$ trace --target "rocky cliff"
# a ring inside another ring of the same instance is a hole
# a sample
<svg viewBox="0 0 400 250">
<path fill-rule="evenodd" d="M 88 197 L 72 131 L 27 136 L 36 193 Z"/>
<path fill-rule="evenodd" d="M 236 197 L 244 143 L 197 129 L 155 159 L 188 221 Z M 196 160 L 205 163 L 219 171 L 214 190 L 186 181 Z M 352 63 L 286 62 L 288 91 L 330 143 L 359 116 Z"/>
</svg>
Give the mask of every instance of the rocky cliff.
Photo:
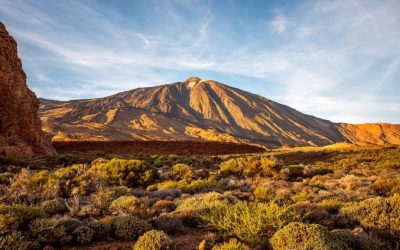
<svg viewBox="0 0 400 250">
<path fill-rule="evenodd" d="M 16 41 L 8 33 L 4 25 L 0 21 L 0 156 L 11 157 L 27 157 L 39 154 L 50 154 L 54 152 L 50 139 L 45 136 L 41 129 L 41 122 L 38 116 L 39 101 L 34 93 L 27 87 L 26 80 L 26 76 L 23 70 L 21 61 L 18 57 Z"/>
</svg>

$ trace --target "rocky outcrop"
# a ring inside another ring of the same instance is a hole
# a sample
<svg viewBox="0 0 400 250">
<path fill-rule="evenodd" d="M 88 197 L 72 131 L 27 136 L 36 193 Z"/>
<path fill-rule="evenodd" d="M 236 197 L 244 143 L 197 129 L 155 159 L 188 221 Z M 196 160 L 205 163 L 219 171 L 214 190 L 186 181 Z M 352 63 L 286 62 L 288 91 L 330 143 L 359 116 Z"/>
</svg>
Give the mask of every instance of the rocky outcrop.
<svg viewBox="0 0 400 250">
<path fill-rule="evenodd" d="M 4 25 L 0 21 L 0 156 L 11 157 L 28 157 L 40 154 L 50 154 L 54 153 L 54 149 L 52 148 L 50 138 L 45 136 L 41 129 L 41 122 L 37 114 L 39 106 L 39 102 L 35 94 L 27 87 L 26 80 L 26 76 L 23 70 L 21 61 L 18 57 L 16 42 L 8 33 Z"/>
</svg>

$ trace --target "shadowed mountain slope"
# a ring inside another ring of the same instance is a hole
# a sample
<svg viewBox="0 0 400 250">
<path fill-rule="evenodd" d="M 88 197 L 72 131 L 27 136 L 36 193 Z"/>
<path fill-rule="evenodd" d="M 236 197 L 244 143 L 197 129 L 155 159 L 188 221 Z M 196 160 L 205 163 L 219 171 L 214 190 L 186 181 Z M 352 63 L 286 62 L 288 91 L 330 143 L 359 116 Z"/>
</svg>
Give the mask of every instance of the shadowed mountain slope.
<svg viewBox="0 0 400 250">
<path fill-rule="evenodd" d="M 358 141 L 358 135 L 367 128 L 356 129 L 358 125 L 338 124 L 299 112 L 292 108 L 272 101 L 264 97 L 240 90 L 212 80 L 202 80 L 196 77 L 191 77 L 185 81 L 176 83 L 146 88 L 140 88 L 97 99 L 75 100 L 63 102 L 41 99 L 40 114 L 44 130 L 53 134 L 53 140 L 203 140 L 237 142 L 244 142 L 252 144 L 271 146 L 294 145 L 325 145 L 345 141 L 356 143 L 399 143 L 398 131 L 400 126 L 394 124 L 386 138 L 393 138 L 388 141 L 384 138 L 379 140 L 367 138 Z"/>
</svg>

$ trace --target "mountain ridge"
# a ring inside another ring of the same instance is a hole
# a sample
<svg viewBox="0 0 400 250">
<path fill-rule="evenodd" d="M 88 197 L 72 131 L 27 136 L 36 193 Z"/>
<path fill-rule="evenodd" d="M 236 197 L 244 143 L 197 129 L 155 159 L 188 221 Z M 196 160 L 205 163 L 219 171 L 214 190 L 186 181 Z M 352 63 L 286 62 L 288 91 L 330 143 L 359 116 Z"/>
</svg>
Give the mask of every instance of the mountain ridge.
<svg viewBox="0 0 400 250">
<path fill-rule="evenodd" d="M 265 97 L 241 90 L 213 80 L 202 80 L 197 77 L 191 77 L 183 81 L 151 87 L 137 88 L 101 98 L 61 101 L 41 99 L 40 112 L 44 130 L 52 134 L 54 140 L 204 140 L 238 142 L 276 147 L 284 145 L 295 146 L 313 145 L 321 146 L 339 142 L 348 142 L 364 144 L 373 143 L 383 144 L 387 143 L 384 138 L 372 138 L 367 136 L 359 141 L 359 134 L 369 129 L 365 126 L 351 125 L 344 123 L 334 123 L 324 119 L 302 113 L 288 106 L 273 101 Z M 400 143 L 400 131 L 399 124 L 389 128 L 390 135 L 382 132 L 394 144 Z"/>
</svg>

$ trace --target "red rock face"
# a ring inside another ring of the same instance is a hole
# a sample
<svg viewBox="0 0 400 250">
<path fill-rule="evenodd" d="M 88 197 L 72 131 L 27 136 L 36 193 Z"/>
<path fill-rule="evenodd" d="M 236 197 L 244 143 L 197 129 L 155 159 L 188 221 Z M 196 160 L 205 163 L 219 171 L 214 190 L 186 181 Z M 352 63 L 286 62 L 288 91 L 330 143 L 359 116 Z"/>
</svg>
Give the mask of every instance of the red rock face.
<svg viewBox="0 0 400 250">
<path fill-rule="evenodd" d="M 54 149 L 52 148 L 50 139 L 44 135 L 41 129 L 41 123 L 37 113 L 39 106 L 39 102 L 35 94 L 27 87 L 26 80 L 26 76 L 23 70 L 21 61 L 18 57 L 16 42 L 8 33 L 4 25 L 0 21 L 0 156 L 11 157 L 27 157 L 40 154 L 50 154 L 54 153 Z"/>
</svg>

